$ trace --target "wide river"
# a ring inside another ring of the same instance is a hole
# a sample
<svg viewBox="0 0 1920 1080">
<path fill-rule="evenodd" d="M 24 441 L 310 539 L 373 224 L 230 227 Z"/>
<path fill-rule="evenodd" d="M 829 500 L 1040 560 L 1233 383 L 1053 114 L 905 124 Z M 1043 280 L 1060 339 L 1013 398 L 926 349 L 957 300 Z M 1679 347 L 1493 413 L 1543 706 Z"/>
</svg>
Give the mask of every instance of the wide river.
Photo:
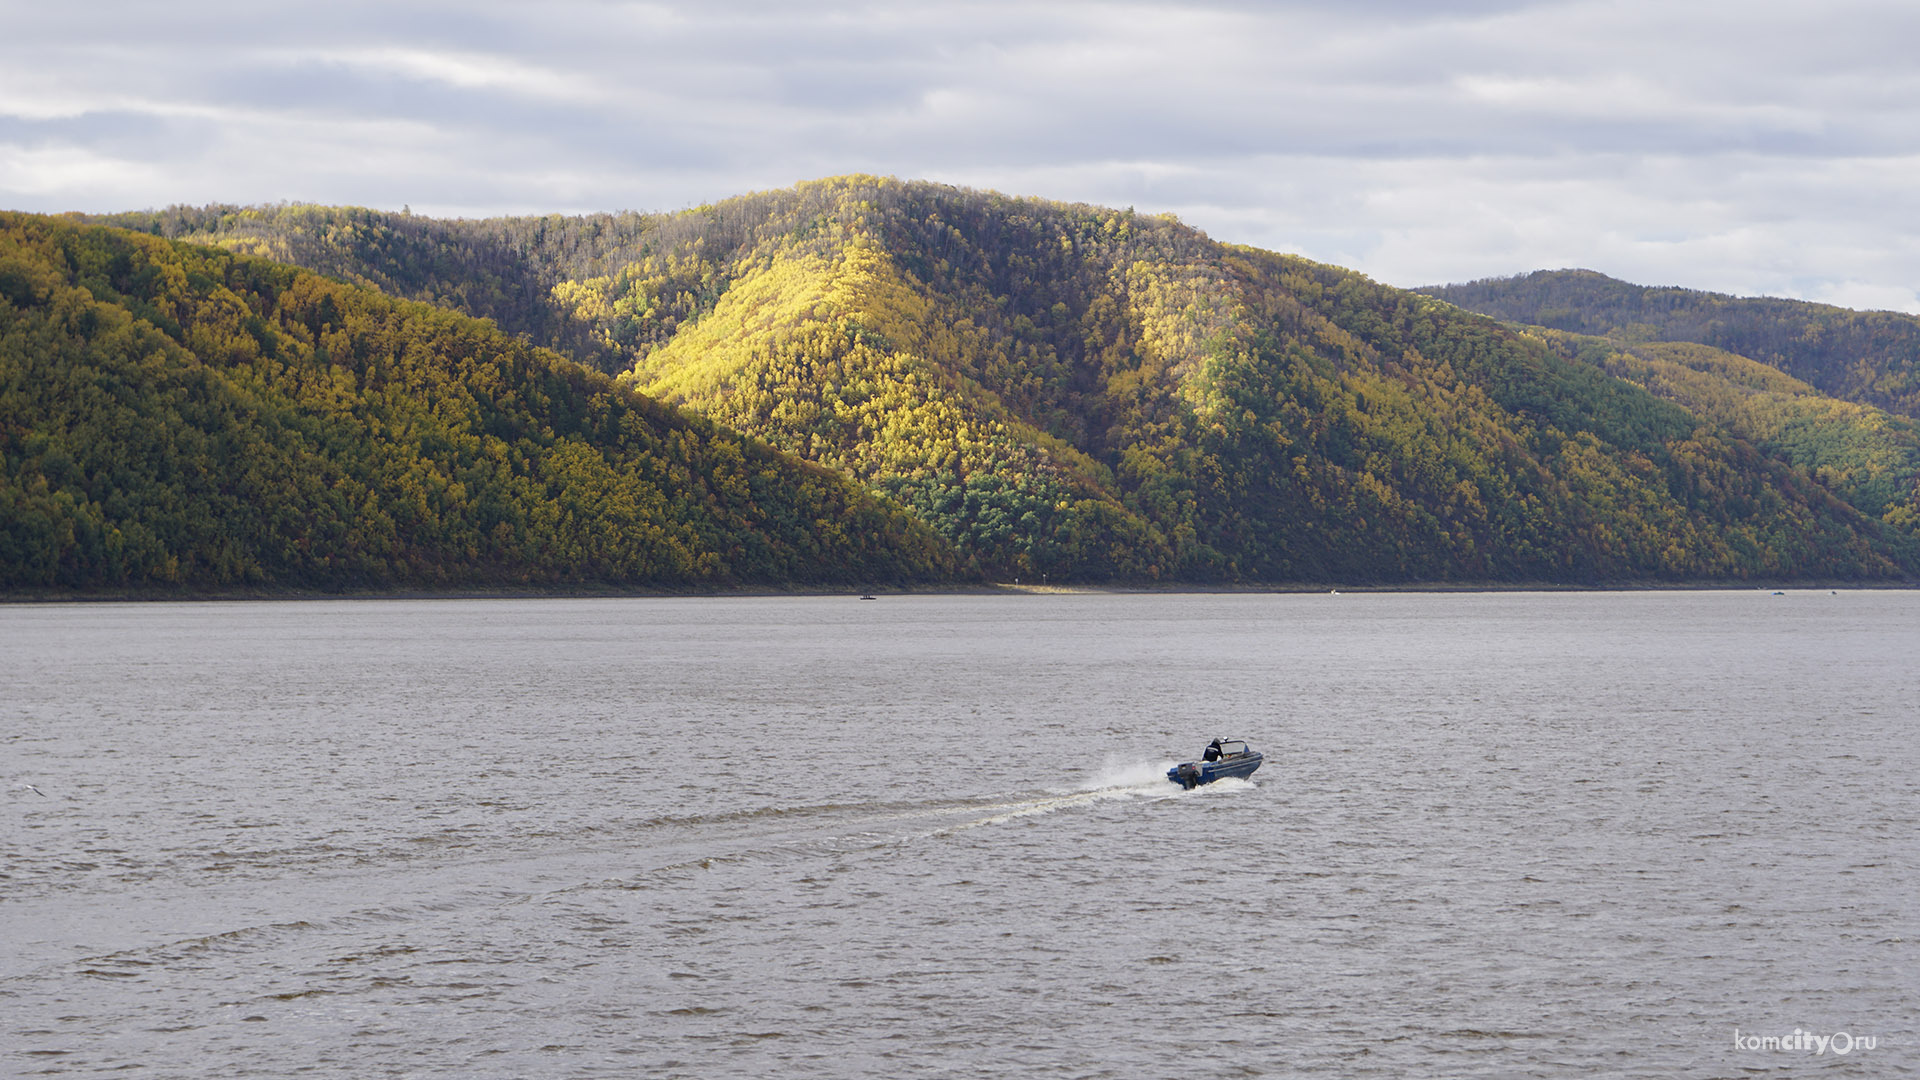
<svg viewBox="0 0 1920 1080">
<path fill-rule="evenodd" d="M 1920 592 L 1821 590 L 1650 593 L 928 596 L 15 605 L 0 610 L 0 1075 L 122 1074 L 157 1077 L 1552 1077 L 1915 1076 L 1920 1064 Z M 1181 792 L 1160 775 L 1216 735 L 1243 736 L 1268 756 L 1256 776 Z"/>
</svg>

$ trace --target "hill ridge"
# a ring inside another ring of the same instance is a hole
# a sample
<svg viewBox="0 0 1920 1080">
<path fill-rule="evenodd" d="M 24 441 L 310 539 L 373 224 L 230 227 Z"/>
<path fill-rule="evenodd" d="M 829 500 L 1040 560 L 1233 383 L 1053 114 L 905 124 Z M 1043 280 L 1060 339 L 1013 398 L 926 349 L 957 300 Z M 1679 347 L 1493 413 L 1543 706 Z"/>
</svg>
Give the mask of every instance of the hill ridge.
<svg viewBox="0 0 1920 1080">
<path fill-rule="evenodd" d="M 913 511 L 985 575 L 1070 581 L 1302 582 L 1603 581 L 1897 576 L 1913 566 L 1911 530 L 1838 500 L 1804 467 L 1570 349 L 1332 266 L 1216 242 L 1170 218 L 872 177 L 841 177 L 721 201 L 675 214 L 395 225 L 457 247 L 476 234 L 523 253 L 547 291 L 539 302 L 596 341 L 591 359 L 635 385 L 849 475 Z M 296 235 L 346 265 L 364 237 L 324 241 L 321 212 L 217 216 L 202 241 Z M 505 328 L 533 337 L 543 324 L 532 318 Z M 432 267 L 416 263 L 412 276 L 435 290 Z"/>
</svg>

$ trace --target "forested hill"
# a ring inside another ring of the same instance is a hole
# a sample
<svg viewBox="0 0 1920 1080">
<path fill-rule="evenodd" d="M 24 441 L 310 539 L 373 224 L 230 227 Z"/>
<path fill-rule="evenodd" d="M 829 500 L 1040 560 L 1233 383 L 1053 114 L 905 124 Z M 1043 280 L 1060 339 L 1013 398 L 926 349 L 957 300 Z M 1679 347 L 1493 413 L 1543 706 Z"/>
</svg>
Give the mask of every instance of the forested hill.
<svg viewBox="0 0 1920 1080">
<path fill-rule="evenodd" d="M 200 590 L 239 586 L 307 589 L 682 585 L 952 580 L 952 550 L 923 525 L 828 470 L 783 456 L 760 442 L 660 404 L 471 318 L 272 262 L 59 219 L 0 213 L 0 588 Z"/>
<path fill-rule="evenodd" d="M 1810 302 L 1770 298 L 1743 298 L 1679 288 L 1638 286 L 1587 270 L 1559 270 L 1420 289 L 1462 307 L 1508 321 L 1637 343 L 1647 341 L 1692 342 L 1711 346 L 1770 365 L 1828 395 L 1920 419 L 1920 318 L 1889 311 L 1858 311 Z"/>
<path fill-rule="evenodd" d="M 217 205 L 95 216 L 91 222 L 201 243 L 303 267 L 347 282 L 367 285 L 393 296 L 422 301 L 495 321 L 498 325 L 610 374 L 631 362 L 551 294 L 555 282 L 590 277 L 640 257 L 649 246 L 658 246 L 674 219 L 665 215 L 611 214 L 470 220 L 447 220 L 361 208 L 297 205 L 258 207 Z"/>
<path fill-rule="evenodd" d="M 1894 535 L 1914 535 L 1920 528 L 1920 421 L 1868 405 L 1829 396 L 1769 365 L 1707 345 L 1687 342 L 1625 341 L 1533 327 L 1520 330 L 1565 356 L 1587 362 L 1685 407 L 1700 419 L 1813 476 L 1830 491 L 1866 515 L 1882 521 Z"/>
<path fill-rule="evenodd" d="M 1330 266 L 1215 242 L 1167 217 L 867 177 L 845 177 L 725 201 L 677 214 L 443 222 L 367 211 L 298 207 L 177 211 L 119 217 L 120 222 L 284 258 L 492 316 L 505 328 L 560 347 L 587 335 L 583 354 L 631 385 L 850 476 L 913 511 L 984 575 L 1058 581 L 1309 582 L 1577 582 L 1897 577 L 1914 569 L 1913 531 L 1839 499 L 1808 470 L 1708 416 L 1607 371 L 1589 355 Z M 483 263 L 485 288 L 460 286 Z"/>
</svg>

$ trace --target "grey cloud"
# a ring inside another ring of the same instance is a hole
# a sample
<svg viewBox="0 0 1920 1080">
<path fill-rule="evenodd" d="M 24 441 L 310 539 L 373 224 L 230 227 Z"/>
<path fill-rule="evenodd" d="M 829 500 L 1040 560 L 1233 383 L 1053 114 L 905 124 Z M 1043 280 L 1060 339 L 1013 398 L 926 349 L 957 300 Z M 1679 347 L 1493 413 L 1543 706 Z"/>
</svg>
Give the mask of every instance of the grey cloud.
<svg viewBox="0 0 1920 1080">
<path fill-rule="evenodd" d="M 290 7 L 189 3 L 19 6 L 0 45 L 0 204 L 27 209 L 113 209 L 172 201 L 312 199 L 471 213 L 680 206 L 832 172 L 860 170 L 969 183 L 1007 191 L 1178 211 L 1220 238 L 1299 250 L 1404 284 L 1575 263 L 1670 278 L 1684 270 L 1706 288 L 1737 281 L 1810 295 L 1895 295 L 1920 276 L 1915 205 L 1891 177 L 1920 152 L 1920 83 L 1907 52 L 1920 33 L 1920 10 L 1896 3 L 1422 2 L 1415 0 L 1208 4 L 980 3 L 909 8 L 877 4 L 347 3 Z"/>
</svg>

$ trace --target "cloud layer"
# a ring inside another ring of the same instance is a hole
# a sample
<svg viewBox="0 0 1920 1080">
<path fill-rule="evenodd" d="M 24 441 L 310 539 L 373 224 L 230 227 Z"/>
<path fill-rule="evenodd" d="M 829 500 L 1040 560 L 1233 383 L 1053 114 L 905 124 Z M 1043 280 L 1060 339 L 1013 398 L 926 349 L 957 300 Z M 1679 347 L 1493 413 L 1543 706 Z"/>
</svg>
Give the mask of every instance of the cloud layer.
<svg viewBox="0 0 1920 1080">
<path fill-rule="evenodd" d="M 213 2 L 32 4 L 0 0 L 0 205 L 18 209 L 106 211 L 180 203 L 317 201 L 464 214 L 674 208 L 826 174 L 872 172 L 1178 214 L 1220 239 L 1301 253 L 1404 286 L 1583 265 L 1637 281 L 1919 311 L 1920 75 L 1907 46 L 1920 38 L 1920 9 L 1903 2 L 1545 2 L 1039 3 L 885 4 L 339 3 L 295 7 Z"/>
</svg>

